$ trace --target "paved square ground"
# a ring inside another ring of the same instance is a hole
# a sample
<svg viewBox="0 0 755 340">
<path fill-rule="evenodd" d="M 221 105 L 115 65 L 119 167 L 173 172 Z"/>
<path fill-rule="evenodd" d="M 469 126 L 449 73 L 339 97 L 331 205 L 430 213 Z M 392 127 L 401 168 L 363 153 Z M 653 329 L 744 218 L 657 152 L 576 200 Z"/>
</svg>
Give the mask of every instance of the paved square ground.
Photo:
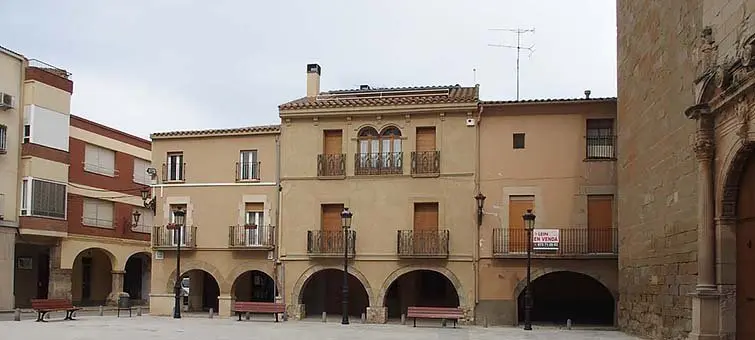
<svg viewBox="0 0 755 340">
<path fill-rule="evenodd" d="M 189 340 L 200 339 L 205 340 L 272 339 L 300 340 L 311 339 L 321 340 L 338 339 L 402 339 L 420 340 L 425 339 L 488 339 L 493 340 L 508 339 L 515 340 L 524 339 L 537 340 L 554 339 L 563 340 L 590 339 L 613 340 L 637 340 L 619 332 L 607 331 L 565 330 L 536 327 L 531 333 L 515 328 L 464 326 L 456 329 L 425 326 L 414 328 L 408 325 L 376 325 L 356 323 L 346 326 L 330 322 L 326 323 L 307 321 L 291 321 L 276 323 L 271 321 L 257 320 L 239 322 L 231 319 L 187 317 L 177 320 L 166 317 L 143 316 L 139 317 L 83 316 L 74 321 L 59 321 L 63 316 L 54 315 L 48 323 L 38 323 L 28 319 L 18 322 L 10 321 L 0 322 L 0 338 L 5 339 L 108 340 Z"/>
</svg>

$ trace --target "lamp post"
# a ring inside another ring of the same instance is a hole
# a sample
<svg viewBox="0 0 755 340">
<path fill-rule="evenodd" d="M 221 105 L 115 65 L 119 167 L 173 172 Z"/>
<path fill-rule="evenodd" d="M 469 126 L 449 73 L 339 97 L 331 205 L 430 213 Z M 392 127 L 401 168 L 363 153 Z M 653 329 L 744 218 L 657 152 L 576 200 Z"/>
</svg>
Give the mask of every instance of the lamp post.
<svg viewBox="0 0 755 340">
<path fill-rule="evenodd" d="M 176 246 L 176 276 L 174 289 L 175 297 L 174 313 L 173 317 L 177 319 L 181 317 L 180 309 L 181 309 L 181 282 L 180 261 L 181 255 L 180 251 L 181 249 L 181 242 L 183 238 L 185 219 L 185 213 L 180 206 L 178 209 L 172 212 L 174 219 L 173 223 L 168 224 L 167 229 L 173 230 L 173 235 Z"/>
<path fill-rule="evenodd" d="M 484 202 L 486 198 L 480 191 L 475 197 L 474 197 L 477 203 L 477 223 L 478 227 L 482 225 L 483 212 Z"/>
<path fill-rule="evenodd" d="M 522 216 L 524 221 L 524 225 L 527 233 L 527 281 L 525 293 L 525 321 L 524 330 L 532 330 L 531 319 L 532 301 L 530 281 L 531 283 L 531 262 L 532 240 L 532 234 L 534 227 L 536 216 L 532 213 L 532 209 L 527 209 L 526 213 Z"/>
<path fill-rule="evenodd" d="M 349 240 L 348 235 L 351 225 L 351 221 L 353 214 L 348 208 L 345 208 L 341 213 L 342 226 L 344 233 L 344 270 L 342 294 L 342 325 L 349 325 L 348 291 L 348 260 Z"/>
<path fill-rule="evenodd" d="M 152 210 L 153 214 L 155 214 L 156 210 L 156 205 L 155 198 L 150 199 L 150 193 L 149 189 L 146 188 L 141 190 L 141 196 L 143 200 L 145 209 L 146 208 L 148 208 Z"/>
<path fill-rule="evenodd" d="M 133 214 L 132 212 L 133 222 L 133 226 L 137 226 L 139 222 L 141 214 L 138 210 L 134 210 Z"/>
</svg>

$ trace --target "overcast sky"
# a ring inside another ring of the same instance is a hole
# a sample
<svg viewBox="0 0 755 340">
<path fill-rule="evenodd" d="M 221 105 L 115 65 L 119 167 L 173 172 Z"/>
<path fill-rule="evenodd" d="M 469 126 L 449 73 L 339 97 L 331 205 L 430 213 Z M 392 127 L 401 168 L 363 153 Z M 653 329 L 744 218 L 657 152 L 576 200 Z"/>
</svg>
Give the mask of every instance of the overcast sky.
<svg viewBox="0 0 755 340">
<path fill-rule="evenodd" d="M 322 66 L 321 90 L 353 88 L 361 84 L 382 87 L 430 85 L 480 85 L 482 100 L 507 100 L 516 98 L 516 49 L 491 47 L 487 44 L 516 44 L 516 34 L 491 28 L 535 28 L 535 32 L 521 35 L 524 48 L 534 44 L 535 52 L 521 51 L 520 98 L 582 97 L 585 89 L 592 89 L 592 96 L 616 96 L 616 39 L 615 0 L 471 0 L 293 1 L 93 0 L 1 0 L 0 13 L 6 14 L 0 22 L 1 46 L 70 71 L 75 85 L 71 112 L 145 138 L 157 131 L 230 127 L 278 123 L 277 105 L 304 96 L 306 64 L 316 62 Z"/>
</svg>

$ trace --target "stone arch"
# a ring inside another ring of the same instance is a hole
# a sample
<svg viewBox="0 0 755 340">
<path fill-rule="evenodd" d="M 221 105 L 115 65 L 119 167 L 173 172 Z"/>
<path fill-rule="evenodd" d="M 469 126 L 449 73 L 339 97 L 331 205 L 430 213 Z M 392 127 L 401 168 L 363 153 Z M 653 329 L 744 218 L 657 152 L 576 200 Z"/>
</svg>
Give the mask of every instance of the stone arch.
<svg viewBox="0 0 755 340">
<path fill-rule="evenodd" d="M 236 301 L 252 301 L 269 302 L 274 302 L 277 291 L 275 287 L 275 281 L 272 276 L 262 270 L 256 269 L 249 269 L 240 273 L 235 277 L 227 281 L 231 284 L 230 293 L 231 297 Z M 259 278 L 264 282 L 256 283 L 252 279 Z"/>
<path fill-rule="evenodd" d="M 230 294 L 230 286 L 221 273 L 215 266 L 206 262 L 198 260 L 189 260 L 187 261 L 182 261 L 181 266 L 181 276 L 192 270 L 201 270 L 211 275 L 218 284 L 221 294 Z M 167 284 L 165 292 L 169 293 L 173 293 L 175 282 L 176 271 L 174 267 L 167 279 Z"/>
<path fill-rule="evenodd" d="M 302 304 L 302 291 L 306 284 L 313 275 L 320 271 L 327 269 L 343 270 L 343 266 L 334 266 L 315 265 L 308 268 L 299 278 L 294 285 L 290 302 L 294 304 Z M 359 280 L 366 291 L 368 296 L 369 305 L 373 307 L 374 293 L 366 277 L 358 270 L 352 266 L 348 266 L 348 272 Z"/>
<path fill-rule="evenodd" d="M 739 193 L 739 185 L 745 166 L 755 147 L 755 143 L 740 138 L 728 151 L 718 175 L 721 179 L 717 192 L 718 212 L 718 218 L 732 220 L 736 219 L 737 209 L 737 201 Z"/>
<path fill-rule="evenodd" d="M 446 277 L 451 282 L 457 293 L 459 300 L 459 306 L 467 306 L 468 302 L 467 295 L 460 280 L 458 278 L 452 271 L 444 267 L 433 267 L 409 265 L 404 267 L 399 268 L 394 271 L 385 279 L 375 300 L 370 303 L 374 306 L 383 306 L 387 293 L 392 283 L 397 279 L 403 275 L 410 272 L 420 270 L 434 271 Z"/>
<path fill-rule="evenodd" d="M 225 280 L 230 283 L 229 291 L 236 279 L 240 276 L 247 272 L 255 270 L 267 274 L 275 283 L 275 276 L 273 272 L 269 268 L 265 267 L 255 267 L 251 266 L 247 263 L 243 263 L 238 265 L 231 270 Z M 280 283 L 276 282 L 277 286 L 277 292 L 281 292 L 280 288 Z"/>
<path fill-rule="evenodd" d="M 550 273 L 562 272 L 566 272 L 568 271 L 585 275 L 590 277 L 604 286 L 612 295 L 616 303 L 618 303 L 618 292 L 607 285 L 599 273 L 591 270 L 578 270 L 554 268 L 539 268 L 535 269 L 533 268 L 531 275 L 531 281 L 534 281 L 540 277 Z M 517 298 L 526 287 L 526 278 L 519 281 L 513 291 L 513 297 Z"/>
<path fill-rule="evenodd" d="M 104 248 L 96 247 L 90 247 L 79 250 L 73 258 L 69 268 L 73 268 L 74 264 L 81 254 L 82 255 L 85 251 L 95 250 L 100 251 L 106 255 L 109 259 L 111 264 L 111 270 L 115 271 L 116 270 L 122 270 L 122 267 L 126 265 L 121 266 L 115 255 L 110 251 Z"/>
</svg>

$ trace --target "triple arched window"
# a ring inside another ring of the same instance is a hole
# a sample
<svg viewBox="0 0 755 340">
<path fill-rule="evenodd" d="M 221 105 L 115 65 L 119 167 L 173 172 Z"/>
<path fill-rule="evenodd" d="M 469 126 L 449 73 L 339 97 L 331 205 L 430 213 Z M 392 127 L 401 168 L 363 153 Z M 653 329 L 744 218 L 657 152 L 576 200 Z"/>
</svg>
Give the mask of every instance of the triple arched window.
<svg viewBox="0 0 755 340">
<path fill-rule="evenodd" d="M 397 128 L 393 126 L 384 127 L 379 133 L 374 127 L 367 126 L 360 129 L 358 134 L 359 152 L 356 158 L 356 168 L 357 174 L 377 174 L 402 173 L 402 159 L 403 157 L 401 131 Z"/>
</svg>

